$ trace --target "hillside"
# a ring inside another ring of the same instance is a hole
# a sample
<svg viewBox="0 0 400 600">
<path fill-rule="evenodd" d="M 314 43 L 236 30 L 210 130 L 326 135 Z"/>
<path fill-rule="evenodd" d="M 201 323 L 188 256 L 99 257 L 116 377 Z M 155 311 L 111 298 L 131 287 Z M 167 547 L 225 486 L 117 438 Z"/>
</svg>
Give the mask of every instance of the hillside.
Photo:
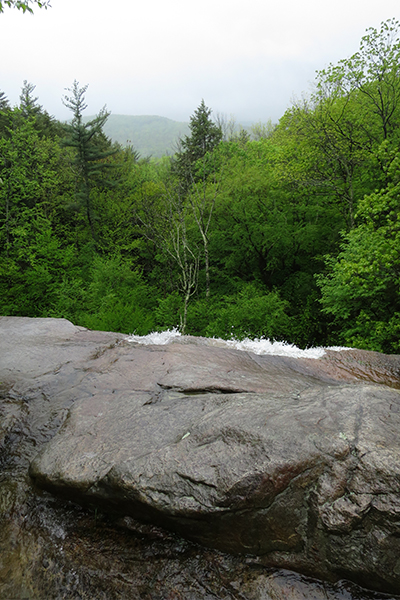
<svg viewBox="0 0 400 600">
<path fill-rule="evenodd" d="M 148 156 L 159 157 L 166 154 L 172 154 L 174 151 L 174 146 L 178 138 L 189 132 L 188 123 L 175 121 L 164 117 L 156 116 L 143 116 L 117 115 L 111 114 L 108 119 L 104 127 L 104 133 L 114 141 L 119 143 L 124 146 L 131 145 L 144 157 Z"/>
</svg>

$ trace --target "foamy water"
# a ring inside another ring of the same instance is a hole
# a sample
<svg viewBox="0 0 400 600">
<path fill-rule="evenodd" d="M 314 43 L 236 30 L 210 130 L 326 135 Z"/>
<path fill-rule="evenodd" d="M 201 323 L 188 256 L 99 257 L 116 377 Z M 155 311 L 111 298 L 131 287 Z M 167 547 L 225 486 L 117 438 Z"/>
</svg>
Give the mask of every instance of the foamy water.
<svg viewBox="0 0 400 600">
<path fill-rule="evenodd" d="M 175 339 L 182 336 L 177 328 L 172 328 L 174 329 L 161 332 L 153 332 L 145 336 L 131 335 L 126 338 L 127 341 L 141 344 L 146 345 L 167 345 Z"/>
<path fill-rule="evenodd" d="M 260 355 L 271 355 L 284 356 L 298 358 L 305 358 L 318 359 L 325 355 L 327 349 L 336 351 L 347 350 L 350 348 L 340 347 L 333 347 L 325 348 L 321 347 L 301 349 L 294 345 L 283 342 L 272 342 L 268 339 L 261 338 L 252 340 L 248 338 L 241 340 L 232 339 L 230 340 L 224 340 L 220 338 L 201 338 L 205 345 L 231 348 L 243 351 L 248 351 Z M 174 329 L 161 332 L 153 332 L 145 336 L 131 335 L 126 338 L 127 341 L 145 345 L 167 345 L 182 336 L 178 329 Z"/>
</svg>

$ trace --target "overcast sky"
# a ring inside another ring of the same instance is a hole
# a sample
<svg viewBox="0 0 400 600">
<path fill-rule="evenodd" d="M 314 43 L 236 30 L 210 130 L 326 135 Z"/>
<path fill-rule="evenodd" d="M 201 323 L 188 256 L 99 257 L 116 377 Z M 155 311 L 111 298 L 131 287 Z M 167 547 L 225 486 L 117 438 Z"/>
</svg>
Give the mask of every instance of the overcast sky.
<svg viewBox="0 0 400 600">
<path fill-rule="evenodd" d="M 316 70 L 349 56 L 358 49 L 360 40 L 369 26 L 379 28 L 381 21 L 394 17 L 400 20 L 400 0 L 258 0 L 140 0 L 52 0 L 50 10 L 36 9 L 33 16 L 8 8 L 0 16 L 0 90 L 4 91 L 12 104 L 17 104 L 23 80 L 36 84 L 35 94 L 46 110 L 60 119 L 69 119 L 69 111 L 62 105 L 61 97 L 76 78 L 81 85 L 90 84 L 85 98 L 89 106 L 85 114 L 95 114 L 104 104 L 113 114 L 156 115 L 187 121 L 202 99 L 216 113 L 235 117 L 237 121 L 277 121 L 294 98 L 310 91 Z"/>
</svg>

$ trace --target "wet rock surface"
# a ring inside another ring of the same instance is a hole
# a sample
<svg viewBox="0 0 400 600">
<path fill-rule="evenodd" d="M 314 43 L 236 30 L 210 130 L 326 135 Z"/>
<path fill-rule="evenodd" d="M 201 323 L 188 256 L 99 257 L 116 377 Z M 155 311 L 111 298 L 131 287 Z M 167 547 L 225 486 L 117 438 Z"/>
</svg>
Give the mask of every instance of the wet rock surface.
<svg viewBox="0 0 400 600">
<path fill-rule="evenodd" d="M 395 598 L 400 591 L 400 493 L 399 440 L 400 402 L 396 376 L 400 358 L 355 351 L 329 353 L 318 361 L 257 355 L 216 347 L 202 339 L 182 338 L 167 346 L 138 346 L 126 342 L 123 335 L 82 330 L 63 320 L 1 317 L 0 322 L 0 469 L 0 598 L 209 598 L 284 599 Z M 356 584 L 379 591 L 369 593 Z"/>
</svg>

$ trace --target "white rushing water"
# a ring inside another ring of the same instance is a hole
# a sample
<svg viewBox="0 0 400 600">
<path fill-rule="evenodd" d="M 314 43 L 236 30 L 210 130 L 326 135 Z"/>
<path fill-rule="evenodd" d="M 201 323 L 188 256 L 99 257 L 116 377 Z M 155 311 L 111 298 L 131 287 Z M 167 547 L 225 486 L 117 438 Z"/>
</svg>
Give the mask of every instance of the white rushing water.
<svg viewBox="0 0 400 600">
<path fill-rule="evenodd" d="M 145 345 L 164 345 L 168 344 L 177 338 L 182 336 L 177 328 L 172 328 L 174 329 L 161 332 L 153 332 L 149 334 L 144 336 L 140 336 L 132 334 L 126 338 L 128 342 L 133 342 Z"/>
<path fill-rule="evenodd" d="M 259 355 L 274 355 L 298 358 L 307 358 L 318 359 L 322 357 L 327 349 L 337 351 L 350 349 L 342 347 L 333 347 L 325 348 L 319 347 L 315 348 L 301 349 L 294 345 L 283 342 L 272 342 L 268 339 L 261 338 L 252 340 L 248 338 L 241 340 L 232 339 L 230 340 L 224 340 L 220 338 L 201 338 L 206 345 L 230 348 L 245 351 L 249 351 Z M 178 329 L 174 329 L 161 332 L 153 332 L 145 336 L 132 335 L 127 337 L 127 341 L 145 345 L 167 345 L 182 336 Z"/>
</svg>

